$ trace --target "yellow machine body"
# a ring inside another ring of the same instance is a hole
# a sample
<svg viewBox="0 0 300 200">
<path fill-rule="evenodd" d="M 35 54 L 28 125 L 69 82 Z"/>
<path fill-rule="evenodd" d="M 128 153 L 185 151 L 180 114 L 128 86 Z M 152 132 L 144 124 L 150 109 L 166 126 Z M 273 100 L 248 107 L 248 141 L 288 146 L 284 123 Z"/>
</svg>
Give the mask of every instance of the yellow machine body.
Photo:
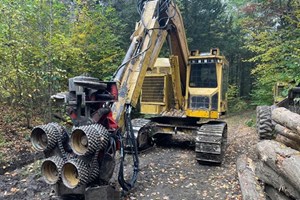
<svg viewBox="0 0 300 200">
<path fill-rule="evenodd" d="M 285 88 L 289 87 L 287 83 L 277 82 L 273 88 L 273 94 L 274 100 L 274 104 L 276 104 L 284 100 L 288 95 L 286 91 L 285 93 Z"/>
<path fill-rule="evenodd" d="M 131 112 L 131 108 L 135 108 L 140 98 L 141 113 L 154 115 L 150 120 L 151 132 L 143 132 L 143 128 L 139 129 L 136 136 L 138 147 L 141 149 L 148 145 L 164 141 L 164 136 L 172 134 L 173 138 L 183 132 L 187 136 L 191 136 L 195 144 L 196 159 L 200 161 L 217 163 L 221 163 L 225 149 L 227 134 L 227 125 L 225 122 L 207 119 L 217 119 L 226 112 L 227 106 L 226 100 L 228 63 L 224 57 L 220 55 L 219 49 L 215 48 L 208 53 L 203 54 L 198 51 L 189 51 L 182 17 L 178 8 L 173 1 L 164 1 L 155 0 L 144 2 L 140 20 L 137 24 L 134 32 L 131 37 L 131 43 L 123 61 L 114 75 L 114 82 L 116 82 L 118 87 L 118 101 L 113 104 L 111 109 L 115 120 L 120 128 L 124 129 L 125 125 L 129 125 L 129 121 L 128 116 Z M 162 47 L 166 41 L 169 47 L 170 58 L 158 58 Z M 206 119 L 206 123 L 200 122 L 200 119 Z"/>
<path fill-rule="evenodd" d="M 185 93 L 183 94 L 180 86 L 181 80 L 179 74 L 179 67 L 176 57 L 166 58 L 158 58 L 154 66 L 153 70 L 147 72 L 142 88 L 141 99 L 140 97 L 141 109 L 141 113 L 158 115 L 169 111 L 170 109 L 172 113 L 168 115 L 198 118 L 204 118 L 217 119 L 227 111 L 228 64 L 224 56 L 219 56 L 219 49 L 213 49 L 208 53 L 201 54 L 197 51 L 192 52 L 190 57 L 186 75 Z"/>
</svg>

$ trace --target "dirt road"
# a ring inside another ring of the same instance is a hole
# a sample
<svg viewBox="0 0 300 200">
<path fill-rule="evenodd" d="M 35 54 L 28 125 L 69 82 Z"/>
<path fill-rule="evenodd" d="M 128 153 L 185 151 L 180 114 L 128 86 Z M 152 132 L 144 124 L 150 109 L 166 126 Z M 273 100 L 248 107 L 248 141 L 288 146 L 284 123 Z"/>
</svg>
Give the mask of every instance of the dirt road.
<svg viewBox="0 0 300 200">
<path fill-rule="evenodd" d="M 258 141 L 254 128 L 246 125 L 253 124 L 254 118 L 254 112 L 252 111 L 225 118 L 225 120 L 228 124 L 228 145 L 224 162 L 221 166 L 212 166 L 200 165 L 195 159 L 195 155 L 194 151 L 189 149 L 171 148 L 156 147 L 140 155 L 140 172 L 138 182 L 136 187 L 125 199 L 142 199 L 182 200 L 197 199 L 201 200 L 216 199 L 241 199 L 240 189 L 238 184 L 235 161 L 239 154 L 246 153 L 249 157 L 254 158 L 254 146 Z M 0 176 L 0 199 L 49 199 L 50 187 L 44 183 L 39 173 L 33 173 L 39 170 L 40 161 Z"/>
</svg>

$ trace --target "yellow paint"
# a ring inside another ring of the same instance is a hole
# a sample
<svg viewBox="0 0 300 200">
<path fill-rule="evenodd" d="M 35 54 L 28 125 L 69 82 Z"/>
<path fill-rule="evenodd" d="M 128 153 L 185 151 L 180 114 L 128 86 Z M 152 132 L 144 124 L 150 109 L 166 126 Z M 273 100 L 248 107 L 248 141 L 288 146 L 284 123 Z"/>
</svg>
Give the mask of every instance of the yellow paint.
<svg viewBox="0 0 300 200">
<path fill-rule="evenodd" d="M 199 117 L 199 114 L 201 117 L 208 118 L 218 118 L 220 113 L 224 112 L 228 109 L 227 108 L 226 94 L 222 95 L 222 88 L 224 83 L 223 76 L 223 71 L 225 66 L 228 66 L 228 62 L 223 55 L 221 57 L 218 49 L 216 49 L 217 51 L 216 55 L 212 55 L 212 49 L 210 53 L 210 55 L 200 55 L 200 53 L 196 51 L 194 56 L 190 56 L 190 60 L 197 59 L 195 60 L 212 59 L 217 59 L 217 62 L 215 63 L 217 80 L 217 87 L 215 88 L 201 88 L 189 87 L 190 78 L 191 70 L 191 65 L 188 65 L 187 72 L 187 77 L 186 84 L 187 88 L 185 96 L 185 107 L 186 113 L 191 113 L 187 116 Z M 193 112 L 189 111 L 188 112 L 189 106 L 189 97 L 194 96 L 205 96 L 209 98 L 210 100 L 209 110 L 206 112 L 209 112 L 211 108 L 211 99 L 217 92 L 218 94 L 218 105 L 217 114 L 210 114 L 208 113 L 194 114 L 198 112 L 194 110 Z"/>
<path fill-rule="evenodd" d="M 170 57 L 171 67 L 171 73 L 172 83 L 172 87 L 174 94 L 175 105 L 174 105 L 176 109 L 181 109 L 185 106 L 183 105 L 184 99 L 182 95 L 181 80 L 180 73 L 178 56 L 172 56 Z"/>
<path fill-rule="evenodd" d="M 164 105 L 160 105 L 156 104 L 158 105 L 141 104 L 141 107 L 140 112 L 143 114 L 155 114 L 155 115 L 159 114 L 163 111 L 165 106 Z"/>
<path fill-rule="evenodd" d="M 189 117 L 204 118 L 218 119 L 219 117 L 219 113 L 216 111 L 200 110 L 193 110 L 187 109 L 186 111 L 186 115 Z"/>
<path fill-rule="evenodd" d="M 212 96 L 216 93 L 218 92 L 218 88 L 193 88 L 189 87 L 188 90 L 188 91 L 191 96 Z"/>
<path fill-rule="evenodd" d="M 158 58 L 152 71 L 147 72 L 146 76 L 165 76 L 164 91 L 164 102 L 160 104 L 156 102 L 141 102 L 141 112 L 145 114 L 158 114 L 171 108 L 185 111 L 187 117 L 206 118 L 216 119 L 220 117 L 220 114 L 226 111 L 227 107 L 226 94 L 222 96 L 223 78 L 223 73 L 224 65 L 229 64 L 223 56 L 219 56 L 219 54 L 217 51 L 217 55 L 197 55 L 189 58 L 192 59 L 196 58 L 199 59 L 206 59 L 210 58 L 219 60 L 215 63 L 217 80 L 218 84 L 216 88 L 201 88 L 189 87 L 190 72 L 191 68 L 189 64 L 187 67 L 186 86 L 186 93 L 183 97 L 180 82 L 180 73 L 178 59 L 176 56 L 171 56 L 169 60 L 165 58 Z M 206 96 L 209 100 L 210 104 L 208 110 L 198 110 L 189 108 L 190 103 L 189 100 L 191 96 Z M 211 110 L 212 102 L 212 97 L 218 92 L 218 103 L 217 110 Z M 171 79 L 167 79 L 170 75 Z M 185 100 L 183 102 L 181 98 Z"/>
</svg>

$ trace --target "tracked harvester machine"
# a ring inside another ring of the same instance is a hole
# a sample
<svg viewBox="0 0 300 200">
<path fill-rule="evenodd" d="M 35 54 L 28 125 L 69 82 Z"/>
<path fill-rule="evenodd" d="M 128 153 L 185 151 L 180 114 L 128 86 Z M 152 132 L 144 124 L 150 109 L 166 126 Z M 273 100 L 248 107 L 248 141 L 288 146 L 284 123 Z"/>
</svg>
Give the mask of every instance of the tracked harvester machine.
<svg viewBox="0 0 300 200">
<path fill-rule="evenodd" d="M 118 180 L 124 192 L 130 191 L 136 183 L 139 168 L 138 149 L 144 149 L 156 143 L 164 143 L 165 139 L 170 137 L 187 136 L 190 140 L 188 144 L 195 146 L 196 156 L 197 161 L 221 164 L 225 149 L 227 136 L 227 126 L 225 122 L 218 120 L 227 111 L 227 103 L 226 99 L 227 91 L 228 64 L 224 56 L 220 55 L 219 49 L 215 48 L 211 49 L 209 53 L 201 53 L 197 50 L 189 52 L 182 18 L 179 10 L 172 0 L 139 0 L 138 7 L 141 17 L 131 38 L 131 43 L 122 63 L 115 73 L 111 82 L 103 82 L 96 78 L 85 76 L 80 76 L 69 79 L 69 91 L 52 96 L 57 101 L 62 101 L 73 123 L 73 128 L 67 128 L 55 123 L 51 123 L 35 127 L 32 132 L 31 139 L 34 148 L 39 151 L 43 151 L 46 158 L 41 165 L 42 174 L 48 184 L 52 185 L 57 196 L 71 196 L 75 195 L 89 200 L 98 198 L 105 199 L 118 199 L 109 183 L 114 174 L 117 156 L 120 160 L 118 170 Z M 136 107 L 140 99 L 141 113 L 153 114 L 153 117 L 138 124 L 132 123 L 131 116 L 132 109 Z M 132 160 L 131 164 L 132 170 L 131 174 L 125 174 L 124 165 L 125 155 L 130 152 Z M 161 48 L 166 40 L 170 49 L 170 58 L 158 58 Z"/>
<path fill-rule="evenodd" d="M 227 136 L 227 127 L 226 123 L 218 120 L 221 115 L 225 114 L 227 107 L 226 99 L 228 64 L 224 57 L 219 55 L 219 49 L 212 49 L 207 53 L 201 53 L 198 51 L 192 51 L 189 57 L 184 74 L 181 73 L 177 56 L 171 56 L 170 59 L 162 58 L 158 58 L 152 71 L 147 72 L 142 88 L 141 99 L 140 97 L 141 113 L 155 115 L 150 118 L 152 127 L 151 137 L 159 143 L 163 143 L 167 136 L 172 136 L 174 140 L 189 141 L 184 143 L 195 146 L 196 156 L 196 160 L 204 162 L 221 163 L 223 157 Z M 183 84 L 181 79 L 184 79 Z"/>
</svg>

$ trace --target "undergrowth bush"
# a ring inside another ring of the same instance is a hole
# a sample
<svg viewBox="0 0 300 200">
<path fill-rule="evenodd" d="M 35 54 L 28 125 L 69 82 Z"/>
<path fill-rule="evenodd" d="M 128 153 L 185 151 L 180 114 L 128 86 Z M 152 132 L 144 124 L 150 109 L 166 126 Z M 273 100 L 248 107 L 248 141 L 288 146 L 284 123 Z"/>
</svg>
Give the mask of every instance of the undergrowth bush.
<svg viewBox="0 0 300 200">
<path fill-rule="evenodd" d="M 250 108 L 250 106 L 249 102 L 245 99 L 241 97 L 239 97 L 239 88 L 235 85 L 229 85 L 228 92 L 228 108 L 229 112 L 233 112 L 233 113 L 242 111 Z"/>
<path fill-rule="evenodd" d="M 0 133 L 0 147 L 4 145 L 5 145 L 6 141 L 2 134 L 4 133 Z"/>
</svg>

